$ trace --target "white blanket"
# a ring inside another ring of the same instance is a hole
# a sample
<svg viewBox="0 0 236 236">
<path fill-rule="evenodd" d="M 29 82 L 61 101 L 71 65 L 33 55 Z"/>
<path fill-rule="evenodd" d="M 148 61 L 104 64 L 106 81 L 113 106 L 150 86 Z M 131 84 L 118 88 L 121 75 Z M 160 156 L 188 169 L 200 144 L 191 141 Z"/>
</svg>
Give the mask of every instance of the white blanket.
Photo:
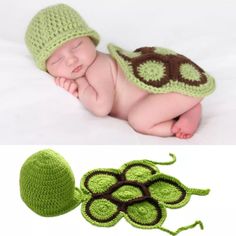
<svg viewBox="0 0 236 236">
<path fill-rule="evenodd" d="M 171 1 L 141 1 L 129 0 L 114 1 L 104 0 L 100 1 L 84 0 L 65 1 L 79 11 L 91 27 L 97 30 L 101 36 L 101 41 L 98 50 L 107 52 L 106 46 L 110 41 L 130 50 L 143 46 L 163 46 L 174 50 L 189 57 L 216 78 L 217 90 L 203 101 L 203 113 L 201 125 L 194 137 L 188 140 L 180 140 L 176 138 L 162 138 L 139 134 L 132 129 L 126 122 L 111 117 L 99 118 L 94 116 L 84 109 L 80 102 L 63 90 L 55 85 L 50 76 L 36 68 L 32 59 L 24 43 L 24 35 L 27 25 L 36 12 L 42 8 L 58 2 L 53 0 L 41 1 L 17 1 L 10 0 L 0 2 L 0 144 L 236 144 L 236 127 L 235 123 L 236 119 L 236 32 L 235 28 L 236 22 L 235 7 L 233 1 L 196 1 L 189 4 L 187 0 Z M 21 8 L 17 5 L 21 3 Z"/>
</svg>

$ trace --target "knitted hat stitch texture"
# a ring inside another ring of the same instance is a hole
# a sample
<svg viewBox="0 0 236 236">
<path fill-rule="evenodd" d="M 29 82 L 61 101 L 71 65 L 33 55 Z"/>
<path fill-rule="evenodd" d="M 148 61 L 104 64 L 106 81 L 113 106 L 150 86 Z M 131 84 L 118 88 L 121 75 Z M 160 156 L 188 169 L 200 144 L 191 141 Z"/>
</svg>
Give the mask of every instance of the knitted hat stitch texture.
<svg viewBox="0 0 236 236">
<path fill-rule="evenodd" d="M 94 30 L 89 27 L 79 14 L 79 13 L 69 6 L 65 4 L 57 4 L 43 9 L 36 14 L 31 21 L 28 26 L 25 36 L 25 40 L 26 44 L 34 59 L 37 66 L 42 70 L 46 71 L 46 61 L 52 53 L 64 43 L 72 39 L 79 37 L 87 36 L 91 38 L 96 46 L 99 42 L 99 35 Z"/>
<path fill-rule="evenodd" d="M 75 187 L 75 181 L 74 176 L 70 167 L 63 157 L 57 153 L 49 149 L 40 151 L 34 154 L 27 159 L 23 165 L 20 172 L 20 193 L 22 198 L 26 205 L 36 213 L 43 216 L 54 216 L 63 214 L 73 209 L 80 204 L 82 195 L 80 190 Z"/>
</svg>

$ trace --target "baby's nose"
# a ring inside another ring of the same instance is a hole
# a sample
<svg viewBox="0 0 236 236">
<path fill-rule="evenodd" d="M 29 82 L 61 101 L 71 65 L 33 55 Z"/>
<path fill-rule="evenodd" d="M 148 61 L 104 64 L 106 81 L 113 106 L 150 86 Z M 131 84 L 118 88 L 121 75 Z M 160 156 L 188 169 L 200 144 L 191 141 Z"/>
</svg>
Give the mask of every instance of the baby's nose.
<svg viewBox="0 0 236 236">
<path fill-rule="evenodd" d="M 66 61 L 66 64 L 69 66 L 75 64 L 78 60 L 78 58 L 76 56 L 72 55 L 68 57 Z"/>
</svg>

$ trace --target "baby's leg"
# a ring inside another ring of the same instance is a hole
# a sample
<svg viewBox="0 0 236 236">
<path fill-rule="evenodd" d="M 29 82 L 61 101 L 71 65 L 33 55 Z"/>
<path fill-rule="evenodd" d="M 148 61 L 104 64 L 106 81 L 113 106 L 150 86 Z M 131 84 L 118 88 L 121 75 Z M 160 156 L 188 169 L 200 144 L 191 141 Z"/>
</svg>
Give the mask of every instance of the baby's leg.
<svg viewBox="0 0 236 236">
<path fill-rule="evenodd" d="M 199 103 L 196 105 L 191 109 L 184 113 L 179 117 L 178 121 L 176 121 L 172 128 L 172 132 L 174 133 L 176 137 L 181 138 L 188 138 L 192 137 L 192 136 L 197 129 L 199 125 L 201 118 L 201 104 Z"/>
<path fill-rule="evenodd" d="M 130 111 L 128 115 L 128 121 L 133 128 L 137 131 L 146 134 L 165 137 L 175 135 L 172 131 L 173 126 L 176 121 L 174 119 L 192 108 L 200 102 L 202 98 L 196 98 L 176 93 L 168 93 L 166 94 L 151 94 L 144 98 L 135 105 Z"/>
</svg>

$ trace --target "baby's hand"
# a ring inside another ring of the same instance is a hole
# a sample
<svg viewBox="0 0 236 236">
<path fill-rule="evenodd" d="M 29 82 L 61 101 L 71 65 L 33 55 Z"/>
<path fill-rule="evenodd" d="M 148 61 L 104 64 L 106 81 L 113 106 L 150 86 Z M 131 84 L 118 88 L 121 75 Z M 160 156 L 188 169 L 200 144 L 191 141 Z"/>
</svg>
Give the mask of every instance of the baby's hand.
<svg viewBox="0 0 236 236">
<path fill-rule="evenodd" d="M 74 81 L 76 80 L 69 79 L 62 77 L 57 77 L 54 79 L 56 84 L 57 85 L 63 88 L 74 96 L 77 97 L 78 95 L 78 84 Z"/>
</svg>

